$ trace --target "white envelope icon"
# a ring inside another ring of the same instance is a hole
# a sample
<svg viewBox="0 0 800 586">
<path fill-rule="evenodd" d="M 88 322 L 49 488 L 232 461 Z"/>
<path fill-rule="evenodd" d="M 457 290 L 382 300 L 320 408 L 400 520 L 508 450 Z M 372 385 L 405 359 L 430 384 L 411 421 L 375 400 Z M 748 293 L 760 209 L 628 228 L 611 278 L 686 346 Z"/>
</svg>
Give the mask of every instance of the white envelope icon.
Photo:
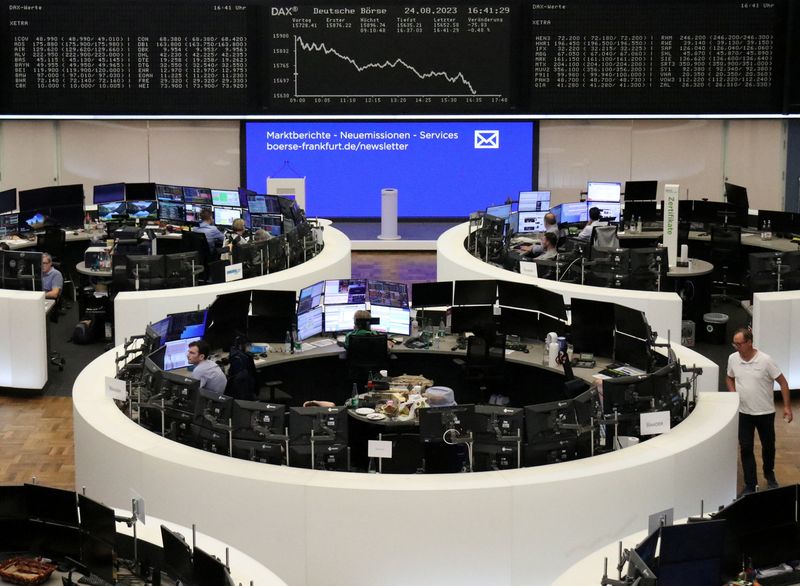
<svg viewBox="0 0 800 586">
<path fill-rule="evenodd" d="M 498 149 L 500 145 L 499 144 L 500 135 L 499 130 L 474 130 L 474 148 L 479 149 Z"/>
</svg>

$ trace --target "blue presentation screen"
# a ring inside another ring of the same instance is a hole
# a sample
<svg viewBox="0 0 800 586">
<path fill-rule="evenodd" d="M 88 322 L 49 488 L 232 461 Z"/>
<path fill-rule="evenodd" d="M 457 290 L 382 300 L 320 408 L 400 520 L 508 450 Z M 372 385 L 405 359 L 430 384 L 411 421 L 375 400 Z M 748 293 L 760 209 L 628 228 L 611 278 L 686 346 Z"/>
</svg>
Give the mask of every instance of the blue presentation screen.
<svg viewBox="0 0 800 586">
<path fill-rule="evenodd" d="M 308 216 L 331 217 L 379 217 L 381 213 L 381 189 L 394 188 L 399 190 L 398 211 L 400 217 L 457 217 L 485 209 L 488 204 L 516 198 L 519 192 L 533 190 L 534 164 L 534 122 L 499 121 L 439 122 L 373 121 L 344 122 L 298 121 L 294 122 L 246 122 L 244 131 L 246 155 L 245 182 L 248 189 L 265 194 L 267 177 L 306 177 L 306 212 Z"/>
</svg>

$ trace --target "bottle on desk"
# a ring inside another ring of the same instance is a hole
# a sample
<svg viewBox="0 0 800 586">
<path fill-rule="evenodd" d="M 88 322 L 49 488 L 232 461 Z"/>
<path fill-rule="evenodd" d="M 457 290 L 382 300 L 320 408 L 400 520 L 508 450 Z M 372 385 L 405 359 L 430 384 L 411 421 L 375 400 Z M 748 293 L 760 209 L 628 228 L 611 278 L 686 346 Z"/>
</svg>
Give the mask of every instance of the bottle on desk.
<svg viewBox="0 0 800 586">
<path fill-rule="evenodd" d="M 636 232 L 641 234 L 642 230 L 642 221 L 641 216 L 637 216 L 636 221 Z"/>
<path fill-rule="evenodd" d="M 291 332 L 287 330 L 286 333 L 284 348 L 284 352 L 287 353 L 293 353 L 293 346 L 292 341 Z"/>
</svg>

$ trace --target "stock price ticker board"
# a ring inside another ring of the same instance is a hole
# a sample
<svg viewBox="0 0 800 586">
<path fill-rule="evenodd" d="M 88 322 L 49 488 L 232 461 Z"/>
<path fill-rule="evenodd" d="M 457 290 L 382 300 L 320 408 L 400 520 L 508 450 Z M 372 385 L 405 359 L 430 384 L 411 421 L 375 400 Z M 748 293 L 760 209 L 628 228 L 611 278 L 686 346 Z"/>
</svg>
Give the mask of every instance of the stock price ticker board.
<svg viewBox="0 0 800 586">
<path fill-rule="evenodd" d="M 408 2 L 244 0 L 231 4 L 202 0 L 120 0 L 108 1 L 42 0 L 35 2 L 4 2 L 0 7 L 0 115 L 178 115 L 341 114 L 609 114 L 778 114 L 800 111 L 800 0 L 753 2 L 738 0 L 600 0 L 444 2 L 440 0 Z"/>
</svg>

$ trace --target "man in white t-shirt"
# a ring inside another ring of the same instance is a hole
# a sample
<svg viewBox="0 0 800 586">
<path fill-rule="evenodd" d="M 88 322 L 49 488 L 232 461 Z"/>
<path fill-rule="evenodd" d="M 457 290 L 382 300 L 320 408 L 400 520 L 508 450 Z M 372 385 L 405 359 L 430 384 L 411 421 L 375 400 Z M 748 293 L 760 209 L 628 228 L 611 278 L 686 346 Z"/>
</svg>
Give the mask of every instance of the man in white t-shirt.
<svg viewBox="0 0 800 586">
<path fill-rule="evenodd" d="M 775 417 L 774 388 L 775 381 L 779 384 L 783 402 L 783 418 L 788 424 L 793 419 L 788 384 L 780 369 L 770 356 L 754 348 L 751 330 L 743 328 L 736 331 L 733 337 L 733 345 L 737 351 L 731 354 L 728 359 L 726 385 L 729 392 L 739 392 L 740 397 L 738 434 L 745 487 L 741 495 L 752 493 L 757 489 L 756 464 L 754 453 L 754 433 L 757 429 L 762 448 L 762 460 L 764 477 L 768 488 L 777 488 L 778 484 L 774 475 L 775 439 L 774 421 Z"/>
</svg>

